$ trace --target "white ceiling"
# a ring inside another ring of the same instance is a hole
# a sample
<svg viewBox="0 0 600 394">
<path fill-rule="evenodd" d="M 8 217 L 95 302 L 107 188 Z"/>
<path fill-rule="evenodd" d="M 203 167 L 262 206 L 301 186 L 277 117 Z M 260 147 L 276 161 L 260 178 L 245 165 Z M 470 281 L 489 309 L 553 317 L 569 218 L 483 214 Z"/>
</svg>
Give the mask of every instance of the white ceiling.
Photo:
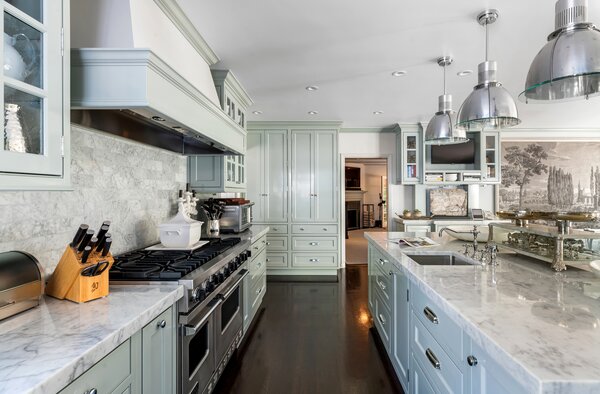
<svg viewBox="0 0 600 394">
<path fill-rule="evenodd" d="M 497 8 L 500 12 L 500 21 L 490 26 L 491 58 L 499 63 L 498 79 L 515 97 L 522 91 L 530 63 L 554 28 L 554 0 L 368 0 L 178 0 L 183 9 L 222 61 L 212 68 L 232 69 L 255 102 L 251 110 L 261 110 L 263 115 L 250 114 L 249 120 L 342 120 L 345 127 L 385 127 L 397 123 L 427 122 L 437 110 L 437 99 L 442 89 L 442 70 L 434 61 L 440 55 L 452 55 L 456 61 L 448 70 L 448 91 L 454 95 L 454 110 L 458 109 L 477 81 L 477 66 L 484 58 L 485 30 L 475 22 L 476 15 L 485 8 Z M 523 128 L 600 128 L 600 98 L 585 101 L 540 105 L 518 103 Z M 590 0 L 590 21 L 600 24 L 600 0 Z M 456 72 L 470 68 L 474 73 L 467 77 L 457 77 Z M 405 70 L 409 73 L 403 77 L 391 77 L 394 70 Z M 311 85 L 320 86 L 317 92 L 307 92 L 305 87 Z M 308 115 L 307 111 L 318 111 L 319 115 Z M 380 115 L 374 115 L 373 111 L 385 111 Z"/>
</svg>

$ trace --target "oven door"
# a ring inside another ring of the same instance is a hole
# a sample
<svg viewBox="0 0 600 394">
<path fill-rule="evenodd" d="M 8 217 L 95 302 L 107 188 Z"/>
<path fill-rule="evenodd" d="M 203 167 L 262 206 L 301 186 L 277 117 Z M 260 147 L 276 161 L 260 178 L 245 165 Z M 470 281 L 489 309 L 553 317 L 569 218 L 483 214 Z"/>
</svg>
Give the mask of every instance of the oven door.
<svg viewBox="0 0 600 394">
<path fill-rule="evenodd" d="M 221 361 L 243 327 L 243 280 L 248 273 L 244 267 L 236 276 L 236 278 L 228 288 L 221 293 L 223 302 L 218 307 L 215 314 L 216 340 L 216 348 L 217 364 Z"/>
<path fill-rule="evenodd" d="M 182 394 L 199 393 L 203 392 L 210 380 L 215 370 L 215 366 L 217 361 L 215 357 L 215 312 L 221 303 L 220 299 L 216 298 L 200 311 L 189 323 L 180 325 L 181 351 L 181 380 Z"/>
</svg>

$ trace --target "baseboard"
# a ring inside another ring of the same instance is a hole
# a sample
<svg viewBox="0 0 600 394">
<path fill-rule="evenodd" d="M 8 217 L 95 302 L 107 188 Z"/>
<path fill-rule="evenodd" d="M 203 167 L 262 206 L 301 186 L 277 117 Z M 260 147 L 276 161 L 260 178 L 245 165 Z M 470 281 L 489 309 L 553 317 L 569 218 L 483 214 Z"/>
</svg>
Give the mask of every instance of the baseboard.
<svg viewBox="0 0 600 394">
<path fill-rule="evenodd" d="M 311 274 L 309 275 L 287 274 L 279 274 L 281 273 L 273 274 L 268 271 L 267 278 L 267 282 L 315 282 L 334 283 L 339 282 L 339 279 L 337 271 L 332 275 Z"/>
</svg>

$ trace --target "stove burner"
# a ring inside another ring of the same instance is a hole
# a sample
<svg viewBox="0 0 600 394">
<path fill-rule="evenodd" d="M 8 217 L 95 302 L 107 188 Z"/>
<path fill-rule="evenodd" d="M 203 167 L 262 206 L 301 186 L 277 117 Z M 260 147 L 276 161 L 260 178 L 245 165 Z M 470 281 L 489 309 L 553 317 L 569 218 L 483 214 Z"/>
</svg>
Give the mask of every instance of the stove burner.
<svg viewBox="0 0 600 394">
<path fill-rule="evenodd" d="M 229 238 L 223 240 L 219 239 L 215 240 L 210 240 L 210 243 L 202 247 L 191 252 L 187 251 L 162 251 L 158 250 L 150 251 L 140 250 L 123 254 L 119 256 L 115 257 L 115 262 L 110 271 L 110 279 L 119 280 L 147 280 L 154 281 L 177 280 L 205 264 L 242 241 L 240 238 Z"/>
</svg>

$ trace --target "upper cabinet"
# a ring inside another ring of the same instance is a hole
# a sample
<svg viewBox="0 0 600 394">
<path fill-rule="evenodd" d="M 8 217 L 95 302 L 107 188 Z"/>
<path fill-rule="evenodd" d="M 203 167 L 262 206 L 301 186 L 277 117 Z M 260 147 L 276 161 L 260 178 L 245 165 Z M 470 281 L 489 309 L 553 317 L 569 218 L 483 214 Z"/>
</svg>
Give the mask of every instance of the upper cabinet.
<svg viewBox="0 0 600 394">
<path fill-rule="evenodd" d="M 219 192 L 231 192 L 236 193 L 245 192 L 246 188 L 246 180 L 245 157 L 240 155 L 236 156 L 230 155 L 224 156 L 202 155 L 188 157 L 188 181 L 193 189 L 197 191 L 218 193 Z"/>
<path fill-rule="evenodd" d="M 63 49 L 69 47 L 69 0 L 9 0 L 0 2 L 4 12 L 3 20 L 4 40 L 2 55 L 4 63 L 1 79 L 4 121 L 3 141 L 0 145 L 0 190 L 23 189 L 57 189 L 69 187 L 69 69 L 69 52 Z"/>
<path fill-rule="evenodd" d="M 211 70 L 215 85 L 221 106 L 224 112 L 241 127 L 246 129 L 247 110 L 253 103 L 251 99 L 231 70 Z"/>
<path fill-rule="evenodd" d="M 397 165 L 396 169 L 397 183 L 402 184 L 414 184 L 421 183 L 423 170 L 422 157 L 423 150 L 422 145 L 421 132 L 417 130 L 402 130 L 398 129 L 396 136 Z"/>
</svg>

